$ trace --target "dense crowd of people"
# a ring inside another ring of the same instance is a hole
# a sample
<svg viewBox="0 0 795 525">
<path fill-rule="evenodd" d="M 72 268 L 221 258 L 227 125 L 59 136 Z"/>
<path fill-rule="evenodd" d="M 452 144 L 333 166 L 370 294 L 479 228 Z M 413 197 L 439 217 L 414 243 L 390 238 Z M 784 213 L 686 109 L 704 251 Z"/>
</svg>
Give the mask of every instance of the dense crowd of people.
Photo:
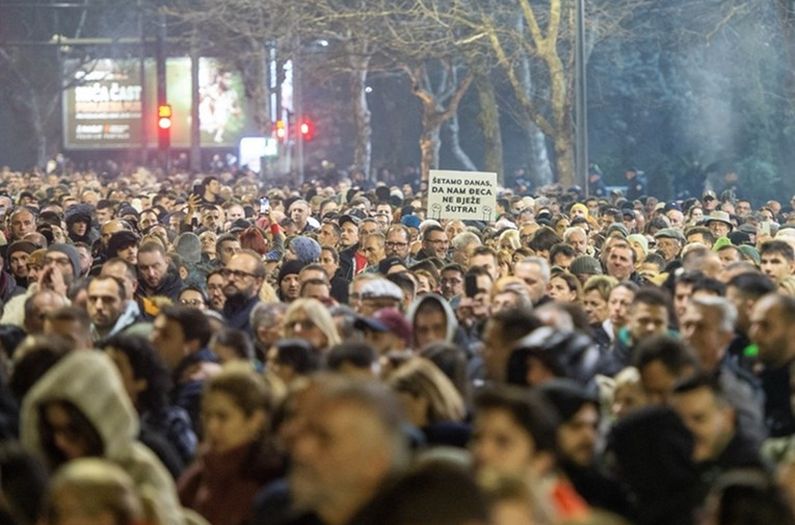
<svg viewBox="0 0 795 525">
<path fill-rule="evenodd" d="M 643 194 L 645 181 L 630 173 L 627 195 L 544 188 L 532 194 L 501 187 L 494 222 L 427 219 L 419 181 L 399 186 L 352 181 L 344 176 L 279 187 L 245 172 L 204 176 L 178 172 L 163 178 L 139 169 L 118 178 L 92 172 L 0 173 L 0 214 L 2 221 L 0 288 L 0 524 L 242 524 L 547 525 L 569 523 L 661 525 L 795 524 L 795 200 L 754 205 L 730 192 L 668 203 Z"/>
</svg>

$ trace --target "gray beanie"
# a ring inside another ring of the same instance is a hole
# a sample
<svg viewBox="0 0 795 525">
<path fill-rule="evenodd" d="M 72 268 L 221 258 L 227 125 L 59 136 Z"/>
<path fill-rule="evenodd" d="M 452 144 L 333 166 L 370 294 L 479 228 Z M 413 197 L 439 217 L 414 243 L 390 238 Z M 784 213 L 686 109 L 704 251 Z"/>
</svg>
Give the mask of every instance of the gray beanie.
<svg viewBox="0 0 795 525">
<path fill-rule="evenodd" d="M 311 238 L 303 236 L 297 236 L 292 239 L 289 244 L 289 247 L 292 251 L 302 263 L 307 264 L 318 261 L 321 254 L 321 248 L 317 241 Z"/>
<path fill-rule="evenodd" d="M 189 231 L 178 236 L 175 243 L 175 250 L 182 258 L 186 263 L 195 264 L 201 261 L 202 250 L 201 241 L 197 235 Z"/>
<path fill-rule="evenodd" d="M 78 278 L 80 275 L 80 270 L 79 255 L 76 249 L 71 245 L 63 243 L 55 243 L 48 246 L 47 252 L 51 252 L 54 251 L 62 253 L 69 257 L 73 271 L 74 278 Z"/>
<path fill-rule="evenodd" d="M 586 255 L 582 255 L 575 258 L 572 262 L 569 269 L 571 273 L 576 275 L 580 274 L 599 275 L 603 273 L 600 262 L 594 257 Z"/>
</svg>

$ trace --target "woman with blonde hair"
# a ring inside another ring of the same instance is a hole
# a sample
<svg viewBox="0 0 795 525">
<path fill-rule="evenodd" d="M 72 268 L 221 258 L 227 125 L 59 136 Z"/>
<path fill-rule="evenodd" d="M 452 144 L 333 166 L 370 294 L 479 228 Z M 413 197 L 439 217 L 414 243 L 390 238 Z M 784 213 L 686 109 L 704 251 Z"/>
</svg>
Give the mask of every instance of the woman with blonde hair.
<svg viewBox="0 0 795 525">
<path fill-rule="evenodd" d="M 69 523 L 112 523 L 116 525 L 136 525 L 145 523 L 145 505 L 132 480 L 122 468 L 108 461 L 97 458 L 82 458 L 69 462 L 55 474 L 51 483 L 41 522 L 47 525 L 59 525 Z"/>
<path fill-rule="evenodd" d="M 340 343 L 341 339 L 333 319 L 325 306 L 315 299 L 307 298 L 301 298 L 292 302 L 285 313 L 283 324 L 284 337 L 290 339 L 303 339 L 310 343 L 318 352 L 323 352 Z"/>
<path fill-rule="evenodd" d="M 497 252 L 497 257 L 499 272 L 500 277 L 510 276 L 512 271 L 513 263 L 513 257 L 514 249 L 502 249 Z"/>
<path fill-rule="evenodd" d="M 499 249 L 504 250 L 516 250 L 522 246 L 519 231 L 515 229 L 508 229 L 500 234 L 498 244 Z"/>
<path fill-rule="evenodd" d="M 403 405 L 409 421 L 423 432 L 429 445 L 445 445 L 465 447 L 469 436 L 469 427 L 463 423 L 466 413 L 464 400 L 452 381 L 430 360 L 414 356 L 404 363 L 388 377 L 387 382 L 390 387 L 397 395 Z"/>
</svg>

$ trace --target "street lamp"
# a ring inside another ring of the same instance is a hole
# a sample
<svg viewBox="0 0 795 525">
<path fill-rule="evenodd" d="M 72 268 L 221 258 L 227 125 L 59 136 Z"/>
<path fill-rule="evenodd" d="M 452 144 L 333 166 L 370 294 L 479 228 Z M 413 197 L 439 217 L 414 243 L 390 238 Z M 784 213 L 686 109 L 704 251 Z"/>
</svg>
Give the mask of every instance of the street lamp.
<svg viewBox="0 0 795 525">
<path fill-rule="evenodd" d="M 575 21 L 576 28 L 575 37 L 575 131 L 575 161 L 576 179 L 578 183 L 584 189 L 586 197 L 589 196 L 588 178 L 587 174 L 588 166 L 587 99 L 587 90 L 585 44 L 585 0 L 576 0 Z"/>
</svg>

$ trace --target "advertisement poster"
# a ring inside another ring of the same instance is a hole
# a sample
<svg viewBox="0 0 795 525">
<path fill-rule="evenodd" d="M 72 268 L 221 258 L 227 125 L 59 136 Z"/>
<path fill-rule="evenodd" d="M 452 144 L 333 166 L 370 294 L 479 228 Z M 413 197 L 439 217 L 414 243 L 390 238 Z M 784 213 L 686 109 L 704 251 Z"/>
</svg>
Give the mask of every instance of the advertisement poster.
<svg viewBox="0 0 795 525">
<path fill-rule="evenodd" d="M 144 90 L 140 78 L 139 62 L 133 59 L 127 60 L 100 59 L 74 74 L 76 85 L 63 93 L 64 145 L 66 149 L 97 149 L 134 148 L 140 146 L 142 133 L 142 97 Z M 239 74 L 225 69 L 214 59 L 202 57 L 199 61 L 199 102 L 201 141 L 202 147 L 236 147 L 243 136 L 256 134 L 256 129 L 248 111 L 242 83 Z M 173 111 L 171 138 L 172 147 L 186 148 L 190 145 L 191 97 L 190 58 L 169 58 L 166 65 L 167 97 Z M 155 62 L 149 59 L 145 63 L 145 92 L 147 112 L 146 123 L 150 148 L 157 145 L 157 111 Z"/>
</svg>

